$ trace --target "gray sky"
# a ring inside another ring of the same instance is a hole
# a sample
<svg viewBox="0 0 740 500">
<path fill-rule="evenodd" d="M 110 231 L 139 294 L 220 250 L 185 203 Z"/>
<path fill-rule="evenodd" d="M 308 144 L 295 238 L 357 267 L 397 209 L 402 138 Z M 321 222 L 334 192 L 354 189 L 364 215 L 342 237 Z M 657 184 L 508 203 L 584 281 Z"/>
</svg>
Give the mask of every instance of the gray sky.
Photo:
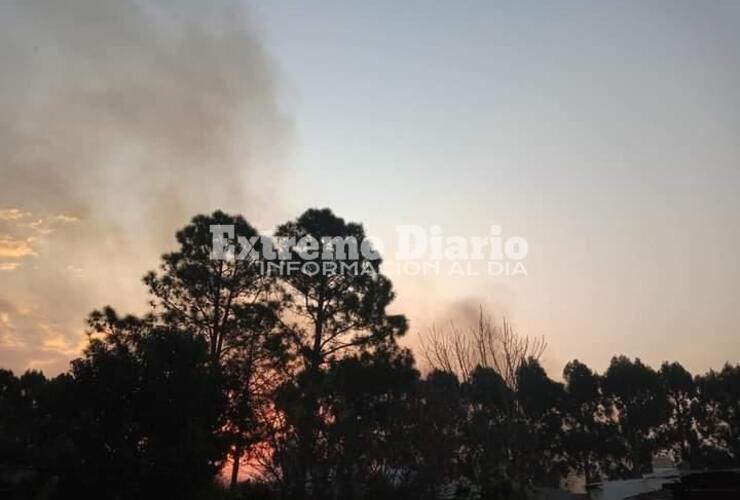
<svg viewBox="0 0 740 500">
<path fill-rule="evenodd" d="M 0 209 L 6 209 L 0 240 L 0 331 L 0 363 L 18 370 L 30 365 L 59 371 L 79 346 L 84 313 L 108 302 L 127 310 L 144 303 L 140 274 L 153 267 L 175 229 L 194 213 L 218 206 L 239 211 L 264 230 L 310 206 L 328 206 L 344 218 L 364 222 L 370 233 L 392 241 L 396 224 L 441 225 L 446 234 L 484 235 L 492 223 L 529 240 L 528 277 L 393 277 L 398 293 L 396 308 L 411 317 L 410 346 L 418 332 L 482 304 L 492 315 L 506 315 L 520 332 L 548 338 L 547 367 L 555 376 L 574 357 L 602 370 L 614 354 L 636 355 L 653 364 L 674 358 L 696 372 L 740 359 L 740 268 L 734 261 L 740 247 L 740 58 L 740 4 L 736 2 L 617 2 L 251 1 L 228 21 L 199 7 L 162 1 L 139 10 L 136 2 L 69 1 L 67 9 L 48 9 L 59 2 L 35 0 L 2 4 L 3 58 L 2 88 Z M 141 172 L 153 173 L 154 183 L 141 183 Z M 224 180 L 204 187 L 204 177 Z"/>
</svg>

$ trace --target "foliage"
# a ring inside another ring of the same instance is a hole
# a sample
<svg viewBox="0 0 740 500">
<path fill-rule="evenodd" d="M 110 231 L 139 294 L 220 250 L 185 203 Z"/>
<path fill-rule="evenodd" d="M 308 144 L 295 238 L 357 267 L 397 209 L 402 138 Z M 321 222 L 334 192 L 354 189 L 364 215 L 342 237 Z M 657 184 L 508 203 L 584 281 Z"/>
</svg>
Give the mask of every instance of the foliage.
<svg viewBox="0 0 740 500">
<path fill-rule="evenodd" d="M 381 273 L 381 260 L 358 256 L 366 272 L 271 275 L 260 272 L 261 254 L 248 252 L 248 259 L 211 260 L 212 225 L 234 224 L 237 235 L 258 235 L 243 217 L 217 213 L 197 216 L 177 234 L 178 249 L 163 256 L 160 268 L 144 277 L 153 301 L 150 315 L 120 316 L 108 306 L 89 316 L 89 342 L 82 356 L 72 362 L 70 371 L 51 379 L 33 370 L 19 376 L 0 369 L 0 466 L 31 466 L 40 481 L 33 488 L 55 486 L 56 498 L 135 499 L 143 498 L 316 499 L 426 499 L 445 494 L 456 498 L 511 499 L 528 498 L 534 486 L 555 485 L 570 472 L 582 474 L 589 483 L 603 478 L 634 477 L 649 471 L 653 455 L 664 452 L 695 467 L 736 467 L 740 458 L 740 365 L 694 377 L 678 363 L 664 363 L 657 371 L 638 360 L 617 355 L 602 374 L 575 359 L 566 365 L 561 382 L 550 378 L 538 360 L 545 348 L 544 340 L 518 335 L 508 322 L 497 325 L 481 312 L 475 329 L 431 333 L 424 338 L 423 351 L 432 369 L 422 377 L 411 352 L 396 342 L 407 331 L 406 317 L 388 312 L 394 296 L 391 281 Z M 325 210 L 312 209 L 278 228 L 274 236 L 299 239 L 309 234 L 330 247 L 332 238 L 349 236 L 365 243 L 364 229 Z M 297 242 L 289 251 L 290 262 L 331 261 L 319 247 L 319 259 L 307 259 Z M 229 463 L 233 474 L 230 489 L 215 480 Z M 252 480 L 238 484 L 241 463 L 248 464 Z M 242 240 L 226 237 L 237 253 L 244 249 Z"/>
</svg>

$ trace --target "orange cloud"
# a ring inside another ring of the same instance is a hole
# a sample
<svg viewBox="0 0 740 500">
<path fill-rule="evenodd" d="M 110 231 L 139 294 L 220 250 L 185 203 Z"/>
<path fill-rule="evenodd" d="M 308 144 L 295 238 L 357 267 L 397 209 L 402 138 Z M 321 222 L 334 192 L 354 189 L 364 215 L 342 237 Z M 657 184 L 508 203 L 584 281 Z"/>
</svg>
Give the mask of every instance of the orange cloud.
<svg viewBox="0 0 740 500">
<path fill-rule="evenodd" d="M 37 254 L 32 245 L 33 238 L 16 239 L 8 235 L 0 235 L 0 258 L 13 259 L 19 259 L 31 256 L 36 256 Z"/>
<path fill-rule="evenodd" d="M 0 220 L 7 221 L 13 221 L 22 219 L 30 215 L 26 212 L 21 211 L 20 209 L 14 208 L 9 208 L 7 209 L 0 209 Z"/>
</svg>

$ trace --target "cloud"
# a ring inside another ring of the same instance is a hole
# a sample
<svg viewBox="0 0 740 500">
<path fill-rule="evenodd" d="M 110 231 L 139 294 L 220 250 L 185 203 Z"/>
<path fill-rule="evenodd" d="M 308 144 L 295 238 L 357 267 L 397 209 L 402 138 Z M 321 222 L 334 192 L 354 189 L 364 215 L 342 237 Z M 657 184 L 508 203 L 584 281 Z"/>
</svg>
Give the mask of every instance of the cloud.
<svg viewBox="0 0 740 500">
<path fill-rule="evenodd" d="M 9 208 L 7 209 L 0 209 L 0 221 L 13 221 L 21 219 L 27 217 L 29 214 L 20 210 L 16 208 Z"/>
<path fill-rule="evenodd" d="M 70 360 L 78 356 L 84 346 L 85 338 L 81 328 L 78 335 L 72 335 L 70 325 L 63 322 L 53 323 L 45 317 L 46 309 L 37 304 L 17 304 L 5 299 L 0 299 L 0 366 L 19 373 L 31 368 L 42 369 L 54 374 L 67 369 Z"/>
<path fill-rule="evenodd" d="M 61 214 L 56 215 L 40 216 L 15 208 L 0 210 L 0 271 L 14 271 L 21 266 L 20 260 L 39 256 L 39 247 L 45 246 L 47 237 L 59 228 L 80 221 L 77 218 Z"/>
<path fill-rule="evenodd" d="M 8 235 L 0 235 L 0 259 L 20 259 L 26 257 L 38 255 L 37 254 L 32 245 L 32 238 L 20 239 L 16 239 Z"/>
<path fill-rule="evenodd" d="M 25 314 L 17 307 L 9 301 L 0 299 L 0 366 L 18 371 L 24 368 L 22 360 L 17 355 L 21 353 L 26 353 L 28 347 L 26 341 L 28 337 L 34 335 L 33 331 L 34 327 L 28 322 Z"/>
<path fill-rule="evenodd" d="M 0 346 L 8 348 L 18 348 L 23 346 L 22 339 L 18 338 L 15 334 L 16 329 L 10 316 L 15 316 L 15 309 L 11 304 L 0 302 Z"/>
<path fill-rule="evenodd" d="M 50 234 L 59 228 L 69 224 L 80 222 L 80 218 L 63 214 L 57 214 L 59 215 L 41 216 L 43 217 L 34 218 L 28 222 L 19 222 L 16 227 L 23 228 L 29 228 L 40 234 Z M 31 215 L 29 212 L 28 214 L 29 218 Z"/>
</svg>

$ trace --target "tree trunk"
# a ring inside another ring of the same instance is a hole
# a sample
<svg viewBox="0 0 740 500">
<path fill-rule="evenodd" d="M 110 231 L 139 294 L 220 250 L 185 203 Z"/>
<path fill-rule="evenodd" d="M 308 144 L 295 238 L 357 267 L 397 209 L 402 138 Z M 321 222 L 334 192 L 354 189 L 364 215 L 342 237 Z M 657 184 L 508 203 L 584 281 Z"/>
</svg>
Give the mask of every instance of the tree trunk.
<svg viewBox="0 0 740 500">
<path fill-rule="evenodd" d="M 236 446 L 232 453 L 232 467 L 230 485 L 230 491 L 234 492 L 237 486 L 239 473 L 240 461 L 242 454 L 242 450 L 240 446 Z"/>
</svg>

